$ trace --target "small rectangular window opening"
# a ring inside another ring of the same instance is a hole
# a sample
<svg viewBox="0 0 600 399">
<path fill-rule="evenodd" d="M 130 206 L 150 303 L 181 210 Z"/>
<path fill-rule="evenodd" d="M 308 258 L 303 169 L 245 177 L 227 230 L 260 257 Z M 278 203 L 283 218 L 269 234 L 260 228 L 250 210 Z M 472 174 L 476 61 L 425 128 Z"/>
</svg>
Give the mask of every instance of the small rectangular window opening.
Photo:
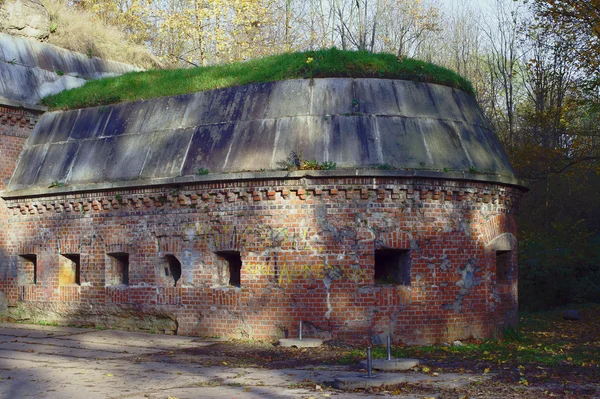
<svg viewBox="0 0 600 399">
<path fill-rule="evenodd" d="M 214 253 L 221 259 L 225 261 L 228 265 L 229 279 L 228 284 L 232 286 L 239 287 L 241 286 L 241 272 L 242 262 L 241 257 L 239 251 L 219 251 Z"/>
<path fill-rule="evenodd" d="M 37 277 L 38 273 L 37 268 L 37 254 L 23 254 L 19 255 L 24 261 L 24 270 L 26 274 L 29 278 L 28 277 L 29 282 L 33 284 L 37 284 Z"/>
<path fill-rule="evenodd" d="M 80 285 L 81 261 L 80 254 L 61 254 L 59 264 L 59 285 L 71 285 L 75 284 Z"/>
<path fill-rule="evenodd" d="M 128 285 L 129 283 L 129 253 L 112 253 L 106 254 L 109 256 L 110 262 L 109 269 L 106 278 L 106 285 L 117 285 L 121 284 Z"/>
<path fill-rule="evenodd" d="M 410 271 L 410 251 L 403 249 L 395 249 L 383 248 L 375 251 L 375 274 L 374 279 L 376 285 L 399 285 L 410 286 L 411 282 Z"/>
<path fill-rule="evenodd" d="M 510 280 L 511 260 L 511 251 L 496 251 L 496 273 L 497 281 L 505 282 Z"/>
</svg>

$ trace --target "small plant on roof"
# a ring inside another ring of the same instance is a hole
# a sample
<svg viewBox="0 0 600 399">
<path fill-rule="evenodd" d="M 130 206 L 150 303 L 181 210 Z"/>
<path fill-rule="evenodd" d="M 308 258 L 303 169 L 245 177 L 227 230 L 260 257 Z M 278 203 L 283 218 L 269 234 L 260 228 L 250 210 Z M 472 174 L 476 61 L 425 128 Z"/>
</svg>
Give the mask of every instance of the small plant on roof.
<svg viewBox="0 0 600 399">
<path fill-rule="evenodd" d="M 301 168 L 303 162 L 302 158 L 302 154 L 297 151 L 293 150 L 287 155 L 286 159 L 278 161 L 277 164 L 278 168 L 289 171 L 295 171 Z"/>
<path fill-rule="evenodd" d="M 312 160 L 308 160 L 303 158 L 301 153 L 294 150 L 290 152 L 290 153 L 286 159 L 277 162 L 277 166 L 281 169 L 289 171 L 304 170 L 332 170 L 336 169 L 336 162 L 325 161 L 321 163 L 314 159 Z"/>
<path fill-rule="evenodd" d="M 66 185 L 62 182 L 57 181 L 53 181 L 48 187 L 49 188 L 60 188 L 65 186 Z"/>
</svg>

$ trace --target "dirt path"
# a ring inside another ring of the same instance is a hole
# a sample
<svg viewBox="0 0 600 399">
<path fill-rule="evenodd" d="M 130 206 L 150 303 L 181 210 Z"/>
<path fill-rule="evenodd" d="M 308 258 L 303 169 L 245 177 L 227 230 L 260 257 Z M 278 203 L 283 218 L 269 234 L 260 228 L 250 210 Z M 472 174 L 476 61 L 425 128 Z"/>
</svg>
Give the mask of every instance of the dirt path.
<svg viewBox="0 0 600 399">
<path fill-rule="evenodd" d="M 534 369 L 533 362 L 521 368 L 505 362 L 506 368 L 498 364 L 498 359 L 489 359 L 485 356 L 467 357 L 455 356 L 449 348 L 444 358 L 421 352 L 424 363 L 415 370 L 405 373 L 405 382 L 399 385 L 364 391 L 344 392 L 332 388 L 332 381 L 338 376 L 355 376 L 365 372 L 358 369 L 357 361 L 363 352 L 355 348 L 332 344 L 312 349 L 282 348 L 269 343 L 251 342 L 214 342 L 191 337 L 165 336 L 125 332 L 9 324 L 0 324 L 0 397 L 11 398 L 179 398 L 274 398 L 344 398 L 391 397 L 408 399 L 509 398 L 598 398 L 600 391 L 594 368 L 587 374 L 573 379 L 566 365 L 559 367 L 559 371 L 549 368 Z M 563 376 L 555 381 L 542 378 L 535 380 L 534 375 Z"/>
</svg>

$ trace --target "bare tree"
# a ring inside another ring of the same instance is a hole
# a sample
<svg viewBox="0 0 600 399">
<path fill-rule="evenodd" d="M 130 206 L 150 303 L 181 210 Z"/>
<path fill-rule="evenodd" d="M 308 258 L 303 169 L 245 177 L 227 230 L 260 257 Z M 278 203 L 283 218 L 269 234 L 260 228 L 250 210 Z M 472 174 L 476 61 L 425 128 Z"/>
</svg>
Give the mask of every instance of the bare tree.
<svg viewBox="0 0 600 399">
<path fill-rule="evenodd" d="M 518 94 L 518 86 L 520 69 L 519 62 L 520 58 L 519 33 L 522 27 L 524 9 L 520 3 L 509 0 L 495 0 L 493 24 L 486 21 L 482 24 L 484 34 L 487 38 L 488 51 L 487 56 L 489 87 L 497 101 L 491 104 L 492 117 L 497 123 L 497 131 L 504 140 L 505 144 L 510 148 L 514 144 L 516 120 L 516 106 Z"/>
</svg>

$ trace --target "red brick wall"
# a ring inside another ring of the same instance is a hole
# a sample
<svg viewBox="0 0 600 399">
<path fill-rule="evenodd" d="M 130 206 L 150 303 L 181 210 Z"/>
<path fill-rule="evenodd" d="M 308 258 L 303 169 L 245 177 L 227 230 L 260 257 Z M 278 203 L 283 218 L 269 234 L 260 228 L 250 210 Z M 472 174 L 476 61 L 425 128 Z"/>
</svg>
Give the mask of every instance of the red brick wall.
<svg viewBox="0 0 600 399">
<path fill-rule="evenodd" d="M 0 192 L 5 189 L 16 165 L 18 158 L 27 138 L 38 120 L 40 113 L 0 105 Z M 10 303 L 14 303 L 16 299 L 15 291 L 12 285 L 14 282 L 12 278 L 14 274 L 14 270 L 9 263 L 8 253 L 6 251 L 6 245 L 9 234 L 9 230 L 7 224 L 7 214 L 4 201 L 0 197 L 0 290 L 7 294 Z"/>
<path fill-rule="evenodd" d="M 506 186 L 484 183 L 384 177 L 380 178 L 323 178 L 199 184 L 180 187 L 123 190 L 8 201 L 10 230 L 6 249 L 20 276 L 11 295 L 20 296 L 20 310 L 38 311 L 43 317 L 67 323 L 85 323 L 124 328 L 177 329 L 177 334 L 230 336 L 263 339 L 284 335 L 297 336 L 298 321 L 303 321 L 309 335 L 358 341 L 380 334 L 391 333 L 395 342 L 430 343 L 473 337 L 490 337 L 516 320 L 516 271 L 508 282 L 497 283 L 495 273 L 495 253 L 485 246 L 499 234 L 516 234 L 514 213 L 521 191 Z M 374 250 L 385 247 L 411 250 L 411 287 L 374 284 Z M 242 261 L 241 288 L 222 286 L 217 251 L 240 251 Z M 105 287 L 105 277 L 110 263 L 106 253 L 129 252 L 129 285 Z M 59 254 L 81 253 L 81 284 L 77 286 L 58 286 Z M 25 281 L 26 267 L 18 255 L 34 251 L 38 256 L 38 284 L 34 286 Z M 175 287 L 163 257 L 173 253 L 181 263 L 182 276 Z M 511 267 L 516 270 L 516 256 Z"/>
</svg>

